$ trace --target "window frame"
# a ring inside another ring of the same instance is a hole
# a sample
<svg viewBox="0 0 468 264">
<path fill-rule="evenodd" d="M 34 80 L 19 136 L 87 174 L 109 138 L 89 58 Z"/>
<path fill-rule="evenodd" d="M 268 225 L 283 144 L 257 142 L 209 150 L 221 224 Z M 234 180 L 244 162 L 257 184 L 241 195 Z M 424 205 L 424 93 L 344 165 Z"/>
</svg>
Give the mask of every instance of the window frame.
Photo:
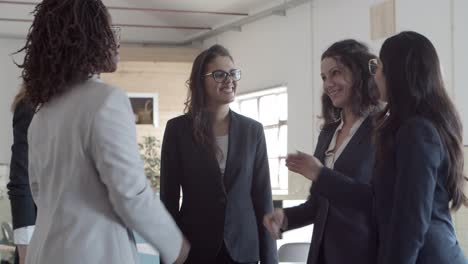
<svg viewBox="0 0 468 264">
<path fill-rule="evenodd" d="M 288 90 L 286 86 L 277 86 L 277 87 L 265 89 L 262 90 L 238 95 L 234 101 L 231 106 L 237 111 L 241 114 L 248 116 L 242 112 L 241 107 L 242 102 L 250 100 L 256 100 L 257 112 L 257 118 L 256 120 L 260 122 L 261 115 L 260 102 L 261 98 L 268 96 L 274 95 L 278 96 L 282 94 L 286 94 L 286 109 L 288 105 L 287 99 L 288 95 Z M 281 175 L 281 165 L 283 160 L 285 161 L 286 157 L 285 153 L 281 153 L 281 147 L 279 146 L 277 156 L 268 156 L 269 161 L 274 159 L 278 163 L 277 186 L 272 186 L 272 191 L 274 195 L 288 195 L 288 181 L 289 179 L 287 169 L 286 171 L 286 175 Z M 288 114 L 285 120 L 281 120 L 281 113 L 278 113 L 278 123 L 265 125 L 262 124 L 265 131 L 269 129 L 277 129 L 277 141 L 280 146 L 280 131 L 281 127 L 286 126 L 286 133 L 288 133 Z M 288 141 L 286 137 L 286 149 Z M 270 178 L 272 176 L 270 170 Z"/>
</svg>

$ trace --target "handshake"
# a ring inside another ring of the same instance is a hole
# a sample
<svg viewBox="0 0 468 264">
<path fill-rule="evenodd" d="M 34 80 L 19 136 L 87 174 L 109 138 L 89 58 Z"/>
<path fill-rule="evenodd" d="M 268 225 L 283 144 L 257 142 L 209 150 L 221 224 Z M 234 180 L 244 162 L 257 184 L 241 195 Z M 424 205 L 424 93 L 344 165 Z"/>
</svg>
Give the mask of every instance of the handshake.
<svg viewBox="0 0 468 264">
<path fill-rule="evenodd" d="M 273 213 L 268 214 L 264 216 L 263 220 L 263 224 L 267 229 L 271 235 L 274 239 L 281 239 L 282 237 L 282 232 L 286 230 L 287 228 L 287 218 L 284 213 L 284 209 L 275 209 Z"/>
</svg>

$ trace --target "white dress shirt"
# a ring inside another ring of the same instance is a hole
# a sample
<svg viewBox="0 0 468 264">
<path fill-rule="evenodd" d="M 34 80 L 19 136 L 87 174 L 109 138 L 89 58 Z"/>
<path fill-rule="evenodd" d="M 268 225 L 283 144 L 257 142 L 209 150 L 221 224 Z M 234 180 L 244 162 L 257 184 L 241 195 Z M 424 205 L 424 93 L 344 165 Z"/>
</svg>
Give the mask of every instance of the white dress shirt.
<svg viewBox="0 0 468 264">
<path fill-rule="evenodd" d="M 222 175 L 223 177 L 225 171 L 227 158 L 228 148 L 229 134 L 222 136 L 217 136 L 216 139 L 216 143 L 220 151 L 217 152 L 216 155 L 218 162 Z"/>
<path fill-rule="evenodd" d="M 14 229 L 13 234 L 13 240 L 15 245 L 28 245 L 34 232 L 35 227 L 34 225 L 32 226 L 28 226 L 16 229 Z"/>
<path fill-rule="evenodd" d="M 343 141 L 340 146 L 336 149 L 337 138 L 338 132 L 340 132 L 344 125 L 343 118 L 341 118 L 341 122 L 335 131 L 332 139 L 330 143 L 328 148 L 325 153 L 325 166 L 331 169 L 333 169 L 336 161 L 339 157 L 356 132 L 367 117 L 367 115 L 365 115 L 356 120 L 352 126 L 349 132 L 345 137 Z"/>
</svg>

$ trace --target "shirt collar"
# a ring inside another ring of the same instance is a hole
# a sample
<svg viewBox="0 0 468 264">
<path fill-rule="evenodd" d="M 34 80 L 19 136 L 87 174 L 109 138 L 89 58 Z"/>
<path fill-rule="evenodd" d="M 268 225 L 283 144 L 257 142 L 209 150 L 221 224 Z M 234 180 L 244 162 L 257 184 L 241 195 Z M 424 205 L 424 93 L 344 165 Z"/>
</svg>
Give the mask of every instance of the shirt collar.
<svg viewBox="0 0 468 264">
<path fill-rule="evenodd" d="M 353 136 L 359 128 L 364 121 L 369 115 L 369 113 L 363 113 L 363 114 L 360 118 L 355 121 L 351 128 L 349 132 L 349 136 Z M 340 123 L 338 127 L 337 126 L 337 130 L 341 130 L 343 128 L 344 124 L 344 120 L 342 111 L 340 114 Z"/>
</svg>

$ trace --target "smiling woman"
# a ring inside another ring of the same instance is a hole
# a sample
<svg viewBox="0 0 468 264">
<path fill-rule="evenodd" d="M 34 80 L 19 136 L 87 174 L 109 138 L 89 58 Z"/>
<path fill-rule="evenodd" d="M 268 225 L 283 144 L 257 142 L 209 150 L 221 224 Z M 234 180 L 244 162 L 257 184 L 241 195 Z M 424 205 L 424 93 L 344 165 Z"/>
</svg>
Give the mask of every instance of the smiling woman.
<svg viewBox="0 0 468 264">
<path fill-rule="evenodd" d="M 353 263 L 374 264 L 376 252 L 375 244 L 376 233 L 373 227 L 372 209 L 368 204 L 372 202 L 372 198 L 360 198 L 368 193 L 366 189 L 353 191 L 346 184 L 352 182 L 369 183 L 371 178 L 374 158 L 374 148 L 371 140 L 373 127 L 371 119 L 378 105 L 378 93 L 368 69 L 368 60 L 375 57 L 365 45 L 355 40 L 350 39 L 334 43 L 322 54 L 321 75 L 323 81 L 322 114 L 325 121 L 319 136 L 314 156 L 300 152 L 288 155 L 286 165 L 290 171 L 300 174 L 314 182 L 310 190 L 310 195 L 307 201 L 300 205 L 284 209 L 277 209 L 273 214 L 265 216 L 264 222 L 274 237 L 279 237 L 281 231 L 296 229 L 314 223 L 314 229 L 307 262 L 309 264 L 326 263 L 333 264 L 346 263 L 353 258 Z"/>
<path fill-rule="evenodd" d="M 161 186 L 160 197 L 187 237 L 192 244 L 191 253 L 186 263 L 254 263 L 277 264 L 276 244 L 262 224 L 263 215 L 271 212 L 273 207 L 267 153 L 263 126 L 258 122 L 229 110 L 229 105 L 234 101 L 241 75 L 240 70 L 236 68 L 233 58 L 225 48 L 219 45 L 214 45 L 196 57 L 188 83 L 189 94 L 186 104 L 186 114 L 168 121 L 163 140 L 161 155 Z M 183 194 L 182 205 L 179 207 L 180 191 L 181 187 Z"/>
<path fill-rule="evenodd" d="M 374 83 L 373 79 L 369 77 L 368 70 L 368 61 L 376 56 L 368 52 L 367 47 L 364 47 L 359 43 L 352 40 L 345 40 L 336 43 L 328 48 L 322 55 L 321 71 L 321 77 L 323 81 L 323 86 L 324 92 L 322 96 L 322 115 L 325 125 L 335 122 L 341 118 L 341 112 L 344 108 L 348 108 L 354 114 L 359 116 L 363 113 L 374 109 L 378 105 L 379 93 Z"/>
</svg>

